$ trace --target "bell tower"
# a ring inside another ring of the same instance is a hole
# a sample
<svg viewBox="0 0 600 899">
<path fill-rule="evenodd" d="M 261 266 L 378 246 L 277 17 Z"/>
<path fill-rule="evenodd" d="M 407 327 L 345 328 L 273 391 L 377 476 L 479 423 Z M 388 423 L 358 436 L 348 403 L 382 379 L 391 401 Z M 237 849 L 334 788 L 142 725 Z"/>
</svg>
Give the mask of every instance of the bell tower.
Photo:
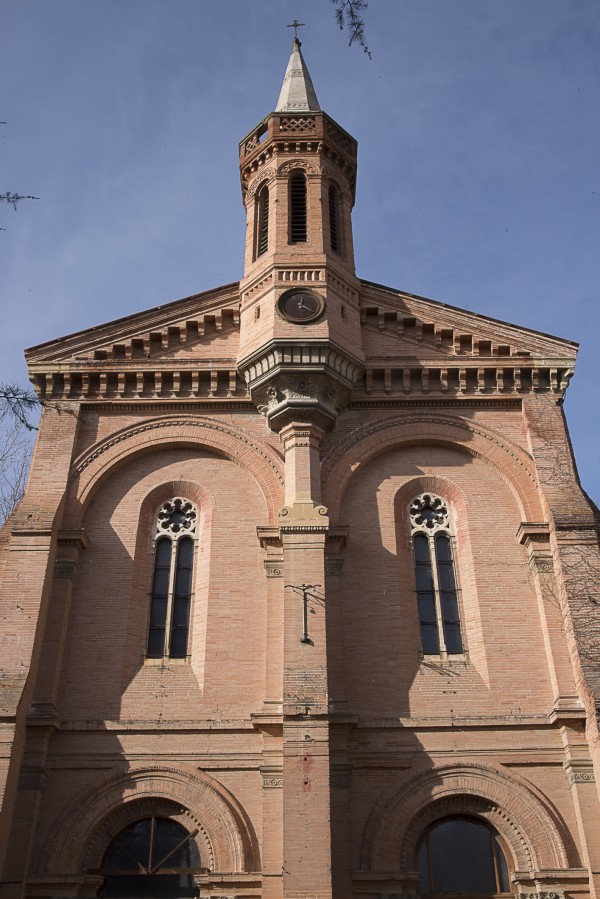
<svg viewBox="0 0 600 899">
<path fill-rule="evenodd" d="M 254 404 L 265 414 L 268 426 L 277 433 L 295 421 L 309 422 L 324 430 L 334 427 L 339 411 L 347 404 L 352 387 L 363 368 L 360 329 L 358 281 L 355 277 L 351 216 L 354 201 L 357 160 L 357 142 L 321 109 L 302 54 L 300 41 L 295 36 L 277 107 L 240 144 L 241 186 L 247 219 L 244 279 L 241 283 L 241 334 L 238 367 L 249 388 Z"/>
<path fill-rule="evenodd" d="M 285 497 L 277 527 L 259 529 L 260 540 L 280 554 L 283 573 L 281 644 L 273 643 L 273 658 L 280 652 L 281 693 L 274 679 L 263 713 L 270 723 L 275 709 L 281 722 L 283 786 L 280 805 L 270 804 L 265 827 L 282 817 L 282 857 L 274 866 L 282 871 L 282 894 L 275 885 L 264 897 L 313 897 L 331 899 L 330 784 L 330 739 L 327 634 L 327 553 L 344 539 L 345 530 L 330 526 L 327 509 L 321 504 L 320 449 L 325 431 L 333 428 L 363 370 L 359 305 L 359 283 L 355 275 L 351 219 L 356 179 L 356 141 L 321 110 L 298 40 L 295 36 L 277 107 L 240 144 L 241 184 L 247 219 L 244 277 L 240 285 L 241 313 L 238 369 L 269 429 L 279 434 L 285 454 Z"/>
</svg>

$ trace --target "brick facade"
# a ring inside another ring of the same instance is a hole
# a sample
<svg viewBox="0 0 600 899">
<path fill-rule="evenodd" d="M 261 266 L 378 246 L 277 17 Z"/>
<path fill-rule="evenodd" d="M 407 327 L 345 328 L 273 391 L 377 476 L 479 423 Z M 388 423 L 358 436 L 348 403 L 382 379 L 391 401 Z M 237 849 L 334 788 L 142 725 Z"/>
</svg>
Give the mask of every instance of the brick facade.
<svg viewBox="0 0 600 899">
<path fill-rule="evenodd" d="M 579 487 L 561 406 L 577 353 L 573 344 L 355 278 L 350 219 L 356 172 L 356 142 L 319 109 L 275 112 L 239 145 L 248 223 L 244 280 L 27 351 L 32 380 L 45 403 L 26 497 L 1 536 L 2 595 L 0 896 L 48 899 L 98 895 L 106 880 L 102 861 L 113 838 L 134 822 L 155 816 L 177 822 L 193 837 L 201 862 L 192 875 L 201 896 L 276 899 L 389 899 L 422 895 L 417 855 L 422 834 L 437 821 L 460 816 L 485 823 L 498 838 L 507 862 L 512 894 L 535 897 L 595 897 L 600 886 L 599 594 L 600 554 L 594 510 Z M 198 508 L 187 657 L 146 657 L 159 508 L 178 495 Z M 462 652 L 423 653 L 409 507 L 421 495 L 440 497 L 447 506 L 456 577 Z M 307 241 L 289 244 L 289 179 L 296 170 L 307 175 Z M 280 298 L 297 287 L 326 303 L 323 313 L 304 324 L 286 318 Z M 268 251 L 256 254 L 257 195 L 264 184 L 269 188 Z M 339 251 L 331 248 L 329 185 L 339 190 Z"/>
</svg>

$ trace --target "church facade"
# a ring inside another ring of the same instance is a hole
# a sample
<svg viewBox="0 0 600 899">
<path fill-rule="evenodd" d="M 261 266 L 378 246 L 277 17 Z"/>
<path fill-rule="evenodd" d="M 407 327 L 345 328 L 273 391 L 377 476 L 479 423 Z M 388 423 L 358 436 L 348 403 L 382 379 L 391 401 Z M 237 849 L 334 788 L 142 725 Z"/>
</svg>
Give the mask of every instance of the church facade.
<svg viewBox="0 0 600 899">
<path fill-rule="evenodd" d="M 600 616 L 600 552 L 595 511 L 579 485 L 561 406 L 578 348 L 565 341 L 360 279 L 355 275 L 351 219 L 356 177 L 356 140 L 321 110 L 296 38 L 276 109 L 240 143 L 240 172 L 247 222 L 244 278 L 237 282 L 27 350 L 31 379 L 45 406 L 25 498 L 0 537 L 0 576 L 2 584 L 0 894 L 5 899 L 73 899 L 77 897 L 211 897 L 221 899 L 406 899 L 443 894 L 568 899 L 596 897 L 600 886 Z"/>
</svg>

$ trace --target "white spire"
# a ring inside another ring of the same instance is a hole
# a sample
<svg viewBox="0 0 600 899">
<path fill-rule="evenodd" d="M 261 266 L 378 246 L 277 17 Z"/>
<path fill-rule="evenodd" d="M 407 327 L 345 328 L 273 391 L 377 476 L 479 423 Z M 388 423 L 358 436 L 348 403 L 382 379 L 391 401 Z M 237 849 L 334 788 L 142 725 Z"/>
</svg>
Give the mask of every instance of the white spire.
<svg viewBox="0 0 600 899">
<path fill-rule="evenodd" d="M 300 50 L 301 45 L 299 40 L 295 36 L 289 62 L 286 71 L 282 87 L 275 112 L 316 112 L 320 110 L 315 90 L 309 73 Z"/>
</svg>

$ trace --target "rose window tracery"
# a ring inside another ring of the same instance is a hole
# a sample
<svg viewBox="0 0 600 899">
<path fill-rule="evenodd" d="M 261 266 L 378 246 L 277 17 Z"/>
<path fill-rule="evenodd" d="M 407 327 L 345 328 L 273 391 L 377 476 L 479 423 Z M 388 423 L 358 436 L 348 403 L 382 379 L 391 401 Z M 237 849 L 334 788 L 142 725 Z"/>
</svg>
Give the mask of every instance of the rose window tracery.
<svg viewBox="0 0 600 899">
<path fill-rule="evenodd" d="M 158 513 L 157 520 L 157 535 L 167 534 L 176 537 L 183 534 L 194 535 L 196 531 L 197 511 L 195 505 L 190 501 L 181 497 L 177 497 L 163 503 Z"/>
<path fill-rule="evenodd" d="M 427 533 L 433 533 L 438 530 L 448 530 L 450 526 L 448 509 L 444 501 L 440 497 L 430 494 L 425 493 L 415 498 L 411 504 L 410 509 L 410 517 L 412 532 L 419 531 L 424 531 Z"/>
</svg>

